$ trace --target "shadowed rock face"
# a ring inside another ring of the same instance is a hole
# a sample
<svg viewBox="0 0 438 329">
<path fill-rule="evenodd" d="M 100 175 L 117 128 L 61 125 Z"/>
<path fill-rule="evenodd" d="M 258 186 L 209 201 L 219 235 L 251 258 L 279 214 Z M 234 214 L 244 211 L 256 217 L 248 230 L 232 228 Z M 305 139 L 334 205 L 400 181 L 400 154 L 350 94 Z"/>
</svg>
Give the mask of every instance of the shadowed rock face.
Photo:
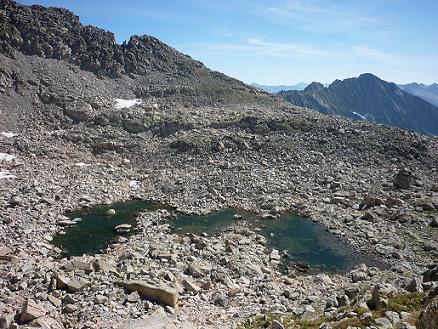
<svg viewBox="0 0 438 329">
<path fill-rule="evenodd" d="M 296 105 L 311 108 L 325 114 L 340 115 L 355 119 L 361 119 L 416 131 L 425 134 L 438 135 L 438 108 L 422 99 L 406 92 L 399 88 L 395 84 L 386 82 L 371 74 L 364 74 L 356 78 L 335 81 L 326 89 L 322 84 L 314 82 L 302 91 L 283 91 L 279 93 L 284 99 Z"/>
<path fill-rule="evenodd" d="M 131 73 L 143 75 L 151 71 L 169 72 L 186 76 L 190 76 L 198 68 L 204 67 L 201 63 L 186 56 L 150 36 L 132 36 L 128 42 L 121 45 L 117 44 L 113 33 L 90 26 L 83 26 L 80 22 L 79 17 L 67 10 L 56 8 L 46 8 L 39 6 L 26 7 L 11 0 L 1 0 L 0 5 L 0 51 L 6 54 L 10 57 L 14 57 L 14 51 L 19 51 L 24 54 L 67 61 L 78 65 L 83 69 L 98 74 L 114 77 Z"/>
</svg>

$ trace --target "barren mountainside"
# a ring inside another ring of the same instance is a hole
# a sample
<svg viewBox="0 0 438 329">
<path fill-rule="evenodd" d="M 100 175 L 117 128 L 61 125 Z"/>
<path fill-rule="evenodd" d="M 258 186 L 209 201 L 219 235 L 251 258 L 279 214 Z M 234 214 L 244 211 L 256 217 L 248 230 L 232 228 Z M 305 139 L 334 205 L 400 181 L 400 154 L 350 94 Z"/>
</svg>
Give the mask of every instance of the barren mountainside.
<svg viewBox="0 0 438 329">
<path fill-rule="evenodd" d="M 11 58 L 16 57 L 17 52 L 26 55 L 34 55 L 41 58 L 61 60 L 76 65 L 83 70 L 91 72 L 99 76 L 114 78 L 121 78 L 128 76 L 137 80 L 135 92 L 138 97 L 146 96 L 162 96 L 182 98 L 187 97 L 195 100 L 209 102 L 222 101 L 229 99 L 248 101 L 247 95 L 256 93 L 253 89 L 239 81 L 208 69 L 201 63 L 179 52 L 151 36 L 132 36 L 128 42 L 121 45 L 117 44 L 113 33 L 91 26 L 83 26 L 77 16 L 67 10 L 58 8 L 46 8 L 36 5 L 29 7 L 21 5 L 11 0 L 0 0 L 0 49 L 3 54 Z"/>
<path fill-rule="evenodd" d="M 386 82 L 371 74 L 364 74 L 356 78 L 335 81 L 326 88 L 321 83 L 313 83 L 302 91 L 285 91 L 278 93 L 281 97 L 295 105 L 312 108 L 325 114 L 340 115 L 351 118 L 368 120 L 374 122 L 412 130 L 425 134 L 438 135 L 438 108 L 424 100 L 401 89 L 395 84 Z"/>
</svg>

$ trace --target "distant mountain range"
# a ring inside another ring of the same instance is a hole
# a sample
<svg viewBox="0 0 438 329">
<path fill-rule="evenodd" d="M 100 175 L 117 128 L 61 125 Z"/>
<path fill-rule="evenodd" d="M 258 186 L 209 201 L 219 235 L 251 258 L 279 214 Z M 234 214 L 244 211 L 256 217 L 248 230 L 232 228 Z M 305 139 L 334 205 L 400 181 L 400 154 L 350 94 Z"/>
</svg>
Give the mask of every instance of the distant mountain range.
<svg viewBox="0 0 438 329">
<path fill-rule="evenodd" d="M 263 85 L 256 83 L 251 83 L 251 86 L 258 88 L 270 93 L 277 93 L 281 91 L 295 90 L 299 90 L 300 91 L 304 89 L 308 86 L 308 83 L 301 82 L 294 85 L 279 85 L 275 86 L 267 85 Z"/>
<path fill-rule="evenodd" d="M 292 90 L 277 93 L 286 100 L 296 105 L 311 108 L 323 113 L 333 115 L 339 115 L 352 118 L 366 120 L 412 130 L 425 134 L 438 135 L 438 107 L 404 90 L 409 87 L 399 88 L 396 84 L 387 82 L 371 74 L 361 74 L 358 78 L 351 78 L 343 80 L 336 80 L 327 87 L 314 81 L 302 91 Z"/>
<path fill-rule="evenodd" d="M 432 104 L 436 106 L 438 106 L 438 84 L 434 83 L 435 84 L 428 85 L 417 83 L 409 83 L 411 84 L 400 85 L 398 86 L 402 89 L 407 92 L 411 94 L 422 98 Z"/>
</svg>

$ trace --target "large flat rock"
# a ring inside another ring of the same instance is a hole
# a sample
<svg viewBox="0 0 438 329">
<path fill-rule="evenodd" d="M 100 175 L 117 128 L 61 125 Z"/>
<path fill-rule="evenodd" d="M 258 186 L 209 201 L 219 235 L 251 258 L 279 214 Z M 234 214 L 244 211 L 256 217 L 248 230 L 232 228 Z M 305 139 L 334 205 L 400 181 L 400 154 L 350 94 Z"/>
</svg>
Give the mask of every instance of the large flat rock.
<svg viewBox="0 0 438 329">
<path fill-rule="evenodd" d="M 159 286 L 151 285 L 146 282 L 142 281 L 128 281 L 126 282 L 120 282 L 119 284 L 127 289 L 131 291 L 137 291 L 141 297 L 169 306 L 176 307 L 179 297 L 178 291 L 168 286 L 163 285 Z"/>
</svg>

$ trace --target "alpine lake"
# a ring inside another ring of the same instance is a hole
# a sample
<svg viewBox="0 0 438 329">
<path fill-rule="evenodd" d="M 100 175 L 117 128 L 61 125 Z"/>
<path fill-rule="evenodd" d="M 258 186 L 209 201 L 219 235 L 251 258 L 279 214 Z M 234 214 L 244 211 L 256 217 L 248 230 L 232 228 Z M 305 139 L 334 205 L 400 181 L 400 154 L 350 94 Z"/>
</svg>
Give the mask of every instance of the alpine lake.
<svg viewBox="0 0 438 329">
<path fill-rule="evenodd" d="M 229 229 L 238 222 L 257 229 L 267 240 L 267 247 L 277 249 L 284 255 L 282 263 L 285 267 L 294 264 L 302 268 L 328 272 L 344 272 L 361 263 L 375 263 L 375 260 L 356 251 L 344 241 L 326 230 L 324 226 L 310 220 L 291 213 L 282 214 L 280 218 L 267 220 L 254 213 L 232 208 L 227 208 L 220 211 L 211 213 L 207 215 L 195 215 L 177 214 L 171 223 L 173 233 L 184 235 L 189 233 L 214 235 L 223 230 Z M 78 222 L 74 225 L 66 228 L 64 232 L 55 236 L 52 242 L 58 247 L 62 249 L 61 257 L 80 256 L 84 254 L 89 255 L 100 253 L 120 235 L 127 236 L 135 234 L 135 230 L 131 230 L 125 233 L 118 233 L 115 227 L 122 224 L 130 224 L 135 229 L 136 217 L 141 212 L 169 208 L 151 201 L 136 200 L 106 205 L 102 205 L 79 210 L 66 214 L 71 219 Z M 108 214 L 109 209 L 114 209 L 116 214 Z"/>
</svg>

